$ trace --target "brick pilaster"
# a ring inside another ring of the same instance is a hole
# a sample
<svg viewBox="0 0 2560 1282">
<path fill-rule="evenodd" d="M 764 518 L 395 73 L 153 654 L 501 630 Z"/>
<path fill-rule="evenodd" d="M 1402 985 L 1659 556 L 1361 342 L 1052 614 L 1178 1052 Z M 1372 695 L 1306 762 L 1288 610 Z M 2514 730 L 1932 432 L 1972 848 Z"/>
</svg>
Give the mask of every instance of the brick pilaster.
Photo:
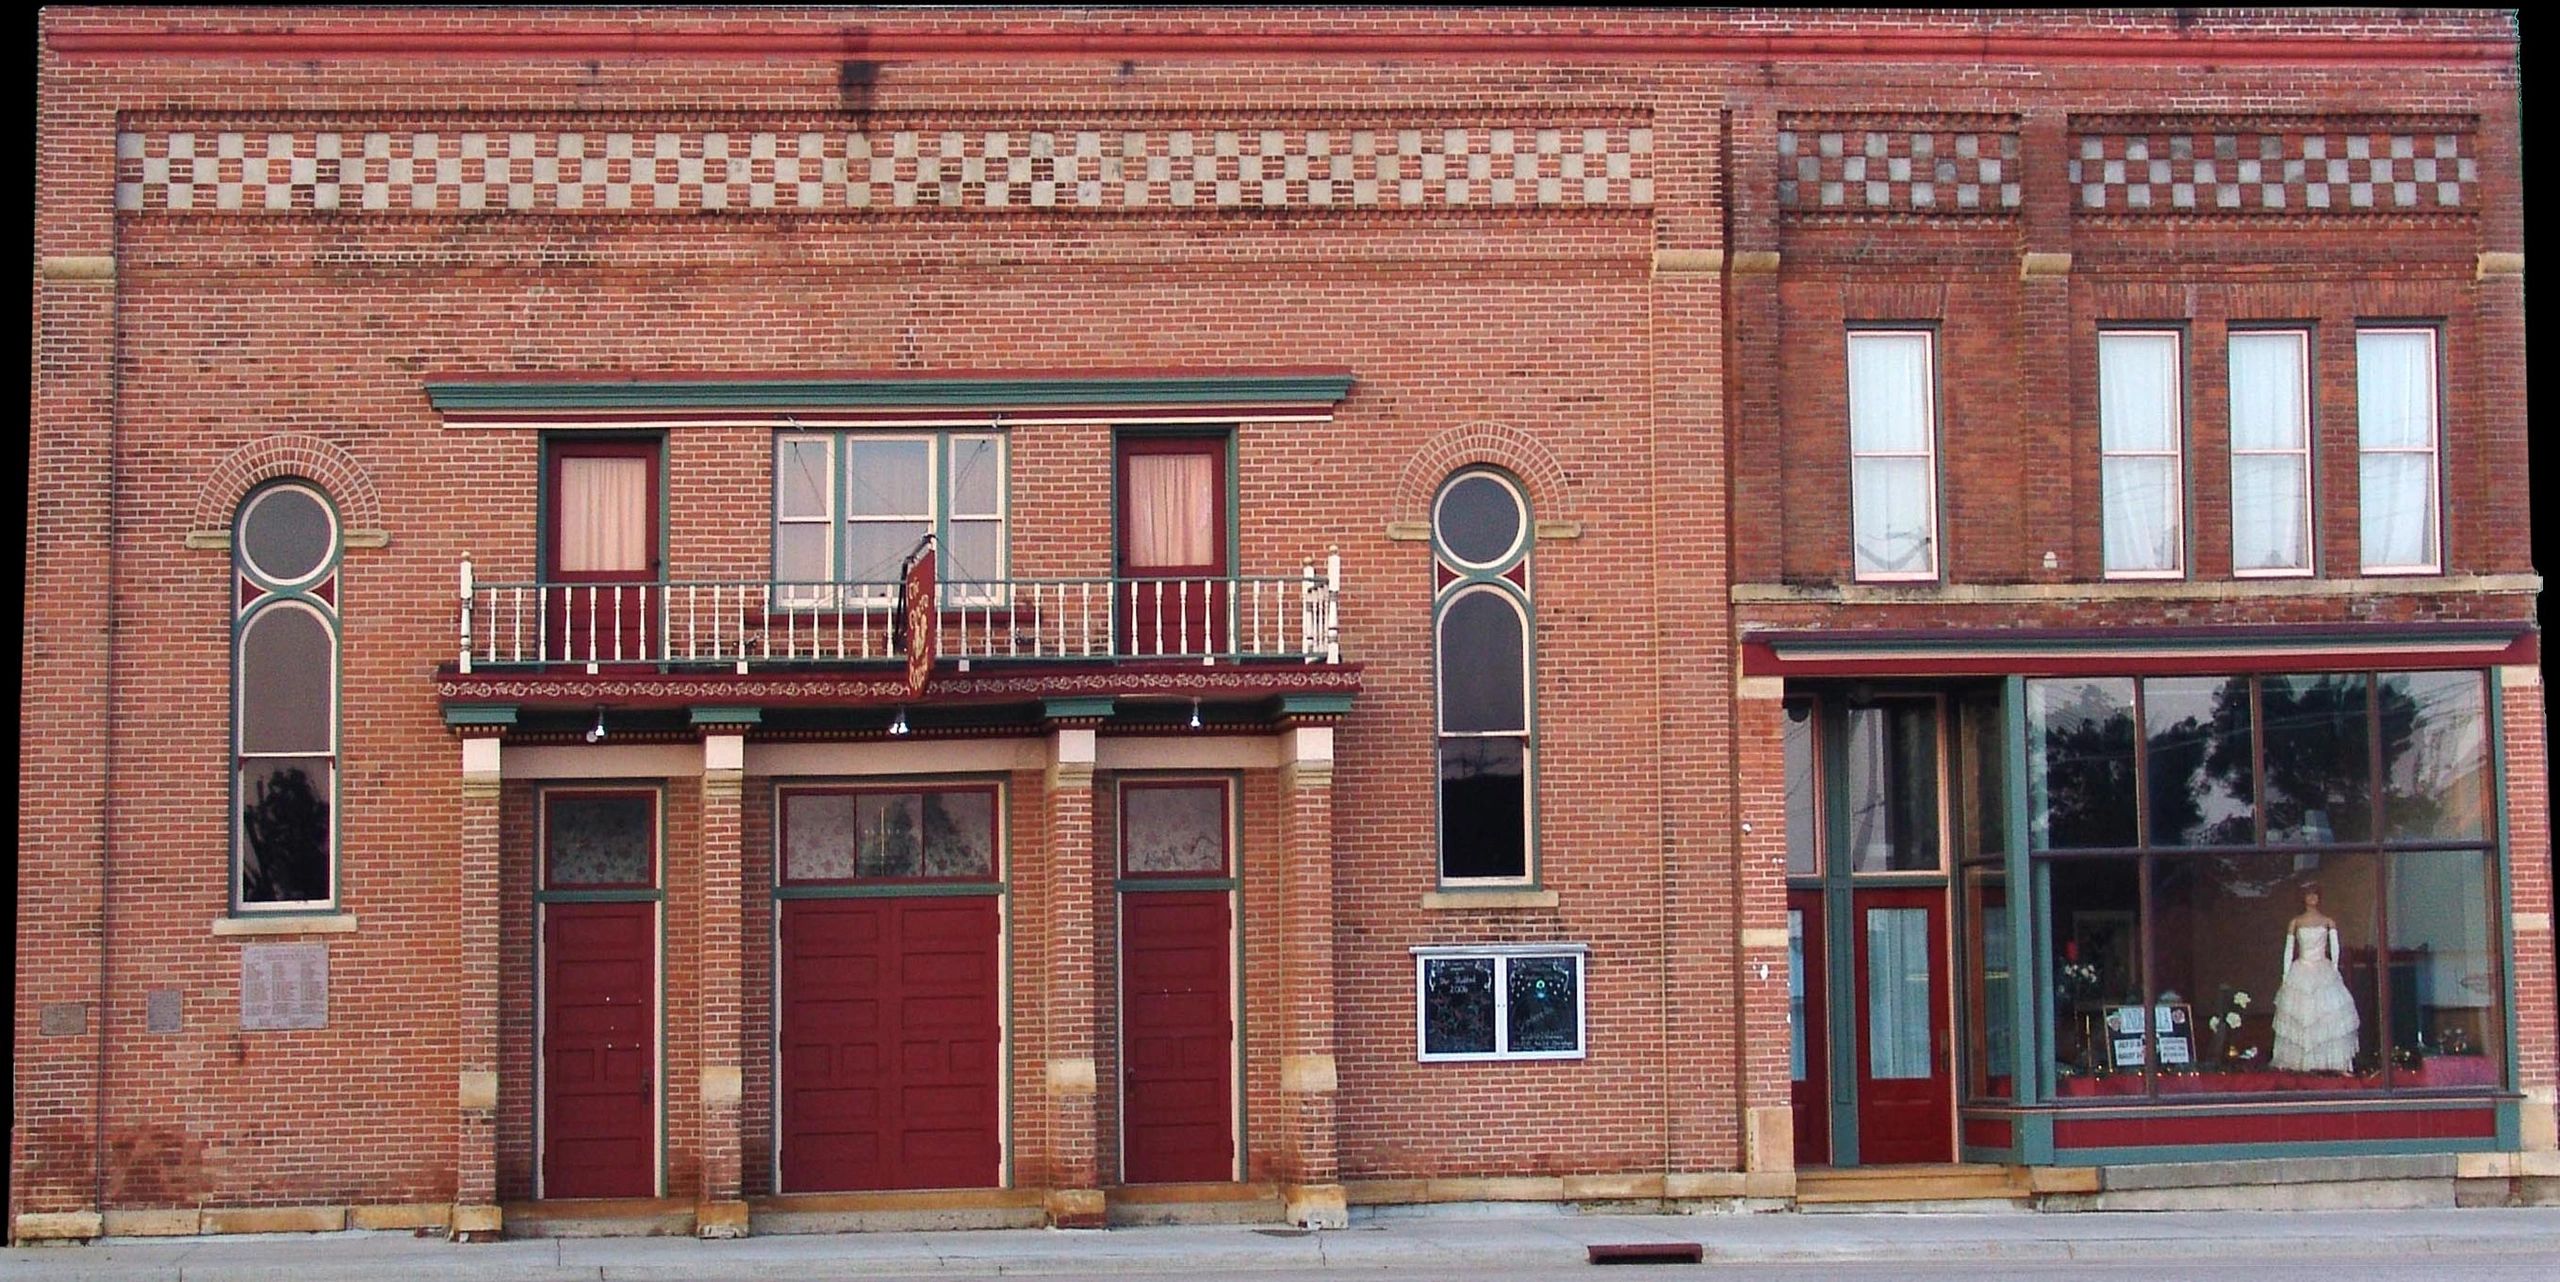
<svg viewBox="0 0 2560 1282">
<path fill-rule="evenodd" d="M 742 854 L 741 810 L 743 734 L 715 729 L 705 734 L 699 827 L 696 981 L 698 987 L 701 1132 L 701 1179 L 696 1212 L 696 1234 L 707 1239 L 744 1236 L 748 1225 L 742 1190 L 741 1092 Z"/>
<path fill-rule="evenodd" d="M 1098 1037 L 1095 892 L 1094 787 L 1095 731 L 1088 726 L 1063 726 L 1053 731 L 1044 800 L 1048 868 L 1045 1087 L 1049 1126 L 1049 1162 L 1045 1212 L 1052 1227 L 1101 1227 L 1106 1221 L 1100 1177 L 1096 1074 Z"/>
<path fill-rule="evenodd" d="M 2560 1150 L 2560 1008 L 2560 986 L 2555 986 L 2554 900 L 2546 710 L 2539 669 L 2513 666 L 2501 671 L 2501 714 L 2504 737 L 2504 781 L 2511 905 L 2509 922 L 2514 974 L 2520 1086 L 2524 1095 L 2521 1142 L 2525 1150 Z"/>
<path fill-rule="evenodd" d="M 459 970 L 455 980 L 457 1015 L 458 1112 L 455 1193 L 450 1235 L 456 1240 L 495 1240 L 502 1225 L 496 1192 L 496 1123 L 499 1082 L 498 979 L 500 963 L 500 740 L 491 735 L 463 739 L 458 823 L 456 933 Z"/>
<path fill-rule="evenodd" d="M 1284 734 L 1280 787 L 1282 843 L 1281 968 L 1283 1010 L 1281 1088 L 1284 1133 L 1283 1192 L 1288 1220 L 1303 1227 L 1347 1228 L 1347 1200 L 1341 1183 L 1338 1139 L 1334 947 L 1333 732 L 1330 726 L 1301 726 Z"/>
</svg>

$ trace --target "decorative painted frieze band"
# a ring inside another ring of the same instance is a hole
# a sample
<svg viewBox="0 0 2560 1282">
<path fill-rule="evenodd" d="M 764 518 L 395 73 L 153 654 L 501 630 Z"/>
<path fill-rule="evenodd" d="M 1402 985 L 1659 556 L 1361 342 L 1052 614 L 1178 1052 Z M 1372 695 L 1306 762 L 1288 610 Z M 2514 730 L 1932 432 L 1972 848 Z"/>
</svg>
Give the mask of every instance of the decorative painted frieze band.
<svg viewBox="0 0 2560 1282">
<path fill-rule="evenodd" d="M 2014 212 L 2021 203 L 2018 130 L 2013 118 L 1911 121 L 1888 118 L 1789 116 L 1781 119 L 1777 140 L 1779 207 L 1794 213 L 1901 214 L 2001 214 Z"/>
<path fill-rule="evenodd" d="M 160 127 L 121 132 L 117 140 L 117 209 L 150 214 L 809 213 L 924 210 L 1375 209 L 1646 206 L 1652 202 L 1651 129 L 1623 123 L 1181 128 L 1157 124 L 1086 128 L 954 126 L 847 132 L 840 127 L 760 128 L 362 128 Z"/>
<path fill-rule="evenodd" d="M 2451 212 L 2471 210 L 2479 172 L 2472 121 L 2453 118 L 2400 118 L 2382 120 L 2258 122 L 2168 119 L 2075 121 L 2069 176 L 2082 211 L 2143 214 L 2318 214 Z"/>
</svg>

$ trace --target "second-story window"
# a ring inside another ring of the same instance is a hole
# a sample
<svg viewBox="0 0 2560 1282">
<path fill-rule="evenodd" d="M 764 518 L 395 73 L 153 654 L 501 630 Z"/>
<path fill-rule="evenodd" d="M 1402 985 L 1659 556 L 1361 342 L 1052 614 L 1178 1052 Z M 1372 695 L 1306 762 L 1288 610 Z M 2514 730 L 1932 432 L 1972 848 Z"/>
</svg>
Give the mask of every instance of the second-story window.
<svg viewBox="0 0 2560 1282">
<path fill-rule="evenodd" d="M 1528 506 L 1515 482 L 1500 473 L 1480 468 L 1460 472 L 1444 486 L 1435 505 L 1433 524 L 1436 576 L 1437 752 L 1440 876 L 1444 882 L 1525 882 L 1531 879 L 1533 807 L 1531 658 L 1532 613 L 1527 560 L 1533 535 Z"/>
<path fill-rule="evenodd" d="M 2229 339 L 2229 400 L 2232 478 L 2232 564 L 2238 576 L 2303 575 L 2312 571 L 2310 507 L 2311 469 L 2308 360 L 2309 334 L 2301 329 L 2234 332 Z"/>
<path fill-rule="evenodd" d="M 990 433 L 785 432 L 776 437 L 774 507 L 774 572 L 788 604 L 880 607 L 894 601 L 901 563 L 926 533 L 937 536 L 939 576 L 954 601 L 996 596 L 1007 573 L 1007 485 L 1004 437 Z"/>
<path fill-rule="evenodd" d="M 1848 411 L 1851 440 L 1855 577 L 1862 580 L 1924 580 L 1937 578 L 1935 448 L 1936 432 L 1933 334 L 1924 330 L 1858 330 L 1847 335 Z"/>
<path fill-rule="evenodd" d="M 2359 487 L 2362 571 L 2367 574 L 2436 573 L 2442 569 L 2438 512 L 2437 346 L 2432 328 L 2362 328 L 2357 335 L 2357 392 L 2360 448 Z"/>
<path fill-rule="evenodd" d="M 2098 335 L 2104 567 L 2108 577 L 2175 577 L 2183 572 L 2182 404 L 2179 335 L 2172 331 L 2123 330 Z"/>
</svg>

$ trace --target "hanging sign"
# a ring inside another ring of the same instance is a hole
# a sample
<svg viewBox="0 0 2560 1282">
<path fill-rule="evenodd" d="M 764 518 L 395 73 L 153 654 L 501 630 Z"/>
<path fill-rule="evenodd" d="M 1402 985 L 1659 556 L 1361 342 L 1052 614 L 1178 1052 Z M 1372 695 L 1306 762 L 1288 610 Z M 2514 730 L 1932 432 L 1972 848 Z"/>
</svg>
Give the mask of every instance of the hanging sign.
<svg viewBox="0 0 2560 1282">
<path fill-rule="evenodd" d="M 902 568 L 898 617 L 907 663 L 907 685 L 910 695 L 920 695 L 927 685 L 938 646 L 939 613 L 937 608 L 936 557 L 932 535 L 927 535 Z"/>
</svg>

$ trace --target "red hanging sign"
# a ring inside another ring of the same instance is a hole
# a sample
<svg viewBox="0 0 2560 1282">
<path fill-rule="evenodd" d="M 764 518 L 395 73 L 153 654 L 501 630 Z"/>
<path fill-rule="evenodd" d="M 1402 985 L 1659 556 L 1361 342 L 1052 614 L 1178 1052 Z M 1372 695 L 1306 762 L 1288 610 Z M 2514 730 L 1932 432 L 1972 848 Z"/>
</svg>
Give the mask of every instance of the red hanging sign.
<svg viewBox="0 0 2560 1282">
<path fill-rule="evenodd" d="M 907 685 L 911 695 L 921 694 L 927 685 L 938 646 L 939 613 L 937 608 L 936 557 L 930 534 L 904 566 L 901 583 L 899 613 L 907 662 Z"/>
</svg>

